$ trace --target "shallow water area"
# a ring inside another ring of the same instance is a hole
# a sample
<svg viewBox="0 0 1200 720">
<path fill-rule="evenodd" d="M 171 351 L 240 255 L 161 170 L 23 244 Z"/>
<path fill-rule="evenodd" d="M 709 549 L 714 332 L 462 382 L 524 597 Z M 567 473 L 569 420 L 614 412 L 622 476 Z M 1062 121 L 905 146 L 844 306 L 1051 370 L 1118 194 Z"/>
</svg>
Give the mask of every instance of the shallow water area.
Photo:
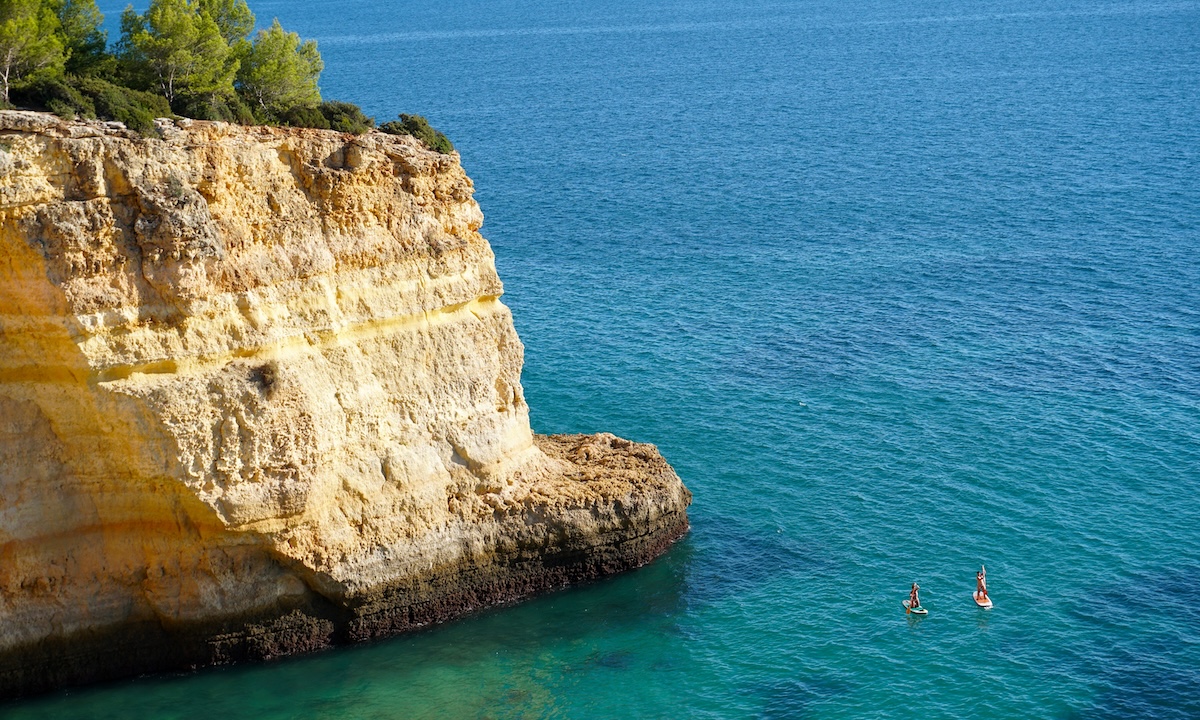
<svg viewBox="0 0 1200 720">
<path fill-rule="evenodd" d="M 414 2 L 257 0 L 252 9 L 321 44 L 324 95 L 358 102 L 382 121 L 400 112 L 420 112 L 455 142 L 472 177 L 526 354 L 525 388 L 537 432 L 608 432 L 658 444 L 695 494 L 692 533 L 658 562 L 633 573 L 393 640 L 280 662 L 133 681 L 0 706 L 0 716 L 18 718 L 510 718 L 523 717 L 1086 718 L 1200 718 L 1200 612 L 1191 598 L 1200 556 L 1200 1 L 1126 0 L 776 1 Z M 986 563 L 995 609 L 982 611 L 970 599 L 979 563 Z M 916 579 L 929 616 L 906 616 L 900 604 Z M 114 29 L 123 3 L 99 2 Z"/>
</svg>

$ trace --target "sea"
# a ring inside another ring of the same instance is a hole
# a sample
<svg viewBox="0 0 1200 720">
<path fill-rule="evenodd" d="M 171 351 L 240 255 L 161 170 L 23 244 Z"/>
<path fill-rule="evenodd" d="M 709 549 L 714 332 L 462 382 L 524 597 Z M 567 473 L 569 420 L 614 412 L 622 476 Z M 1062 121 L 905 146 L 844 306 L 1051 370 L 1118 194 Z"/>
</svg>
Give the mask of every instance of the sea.
<svg viewBox="0 0 1200 720">
<path fill-rule="evenodd" d="M 691 532 L 660 559 L 634 572 L 388 640 L 298 658 L 132 680 L 0 706 L 0 716 L 19 719 L 800 718 L 1200 718 L 1200 1 L 1163 0 L 253 0 L 260 26 L 273 20 L 320 43 L 323 95 L 358 103 L 379 121 L 420 113 L 453 140 L 472 179 L 526 356 L 523 381 L 536 432 L 607 432 L 658 445 L 694 494 Z M 977 609 L 971 596 L 978 567 L 986 565 L 994 610 Z M 907 616 L 900 603 L 918 581 L 928 616 Z M 100 0 L 115 35 L 122 0 Z"/>
</svg>

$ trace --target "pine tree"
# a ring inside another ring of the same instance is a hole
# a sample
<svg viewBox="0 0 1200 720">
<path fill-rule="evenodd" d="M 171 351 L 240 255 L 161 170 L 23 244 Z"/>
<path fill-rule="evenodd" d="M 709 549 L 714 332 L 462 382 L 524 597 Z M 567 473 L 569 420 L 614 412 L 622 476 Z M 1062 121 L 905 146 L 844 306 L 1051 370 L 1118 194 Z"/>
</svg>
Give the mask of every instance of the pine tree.
<svg viewBox="0 0 1200 720">
<path fill-rule="evenodd" d="M 62 72 L 66 54 L 60 36 L 60 23 L 52 9 L 40 0 L 0 0 L 0 97 L 7 106 L 12 87 L 37 74 L 55 75 Z"/>
<path fill-rule="evenodd" d="M 120 51 L 132 74 L 140 79 L 145 86 L 161 93 L 174 107 L 180 99 L 233 94 L 232 81 L 238 69 L 238 64 L 214 19 L 199 11 L 198 3 L 187 0 L 153 0 L 144 15 L 139 15 L 130 8 L 122 16 L 122 37 Z"/>
<path fill-rule="evenodd" d="M 238 85 L 243 95 L 254 107 L 256 113 L 266 119 L 277 119 L 289 110 L 315 107 L 322 101 L 317 82 L 324 65 L 314 40 L 302 42 L 298 34 L 286 32 L 276 18 L 270 29 L 259 32 L 238 74 Z"/>
<path fill-rule="evenodd" d="M 101 29 L 104 17 L 97 8 L 94 0 L 47 0 L 47 4 L 54 12 L 59 20 L 61 28 L 61 39 L 67 54 L 66 63 L 66 72 L 77 75 L 109 73 L 113 70 L 111 58 L 106 53 L 107 33 Z"/>
<path fill-rule="evenodd" d="M 233 47 L 241 41 L 246 40 L 254 29 L 256 18 L 244 0 L 198 0 L 197 6 L 200 12 L 206 15 L 216 23 L 225 42 Z"/>
</svg>

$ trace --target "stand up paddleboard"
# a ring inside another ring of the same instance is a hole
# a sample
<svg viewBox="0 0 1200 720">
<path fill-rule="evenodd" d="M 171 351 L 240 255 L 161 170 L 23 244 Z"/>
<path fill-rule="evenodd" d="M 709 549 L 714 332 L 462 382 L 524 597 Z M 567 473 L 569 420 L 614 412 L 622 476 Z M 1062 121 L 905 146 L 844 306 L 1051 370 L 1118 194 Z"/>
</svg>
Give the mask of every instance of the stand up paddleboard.
<svg viewBox="0 0 1200 720">
<path fill-rule="evenodd" d="M 973 598 L 978 606 L 984 609 L 992 609 L 993 603 L 989 596 L 981 601 L 979 592 L 976 590 L 973 594 Z"/>
<path fill-rule="evenodd" d="M 910 605 L 910 601 L 906 599 L 902 601 L 902 606 L 912 614 L 921 615 L 926 615 L 928 612 L 926 608 L 922 606 L 909 610 Z"/>
</svg>

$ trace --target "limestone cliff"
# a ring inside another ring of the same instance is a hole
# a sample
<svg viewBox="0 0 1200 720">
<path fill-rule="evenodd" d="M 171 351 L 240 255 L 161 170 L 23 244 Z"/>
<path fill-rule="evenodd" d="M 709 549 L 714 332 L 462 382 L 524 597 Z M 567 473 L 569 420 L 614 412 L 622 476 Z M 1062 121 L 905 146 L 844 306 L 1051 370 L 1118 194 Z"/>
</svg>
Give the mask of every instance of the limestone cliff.
<svg viewBox="0 0 1200 720">
<path fill-rule="evenodd" d="M 107 677 L 303 651 L 398 632 L 475 608 L 645 563 L 686 531 L 689 493 L 655 448 L 606 435 L 545 437 L 532 435 L 520 380 L 522 353 L 471 189 L 457 158 L 428 151 L 413 138 L 161 120 L 158 138 L 143 138 L 112 124 L 66 122 L 44 114 L 0 111 L 0 696 Z"/>
</svg>

